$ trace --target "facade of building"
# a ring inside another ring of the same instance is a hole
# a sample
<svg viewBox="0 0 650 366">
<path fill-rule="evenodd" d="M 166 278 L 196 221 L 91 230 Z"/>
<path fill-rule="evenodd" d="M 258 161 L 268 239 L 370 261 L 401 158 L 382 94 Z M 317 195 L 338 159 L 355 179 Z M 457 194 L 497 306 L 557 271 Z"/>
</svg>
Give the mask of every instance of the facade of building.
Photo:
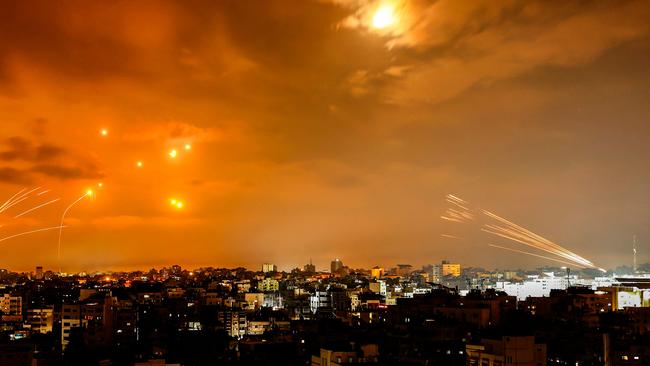
<svg viewBox="0 0 650 366">
<path fill-rule="evenodd" d="M 264 273 L 277 272 L 277 266 L 274 264 L 268 263 L 264 263 L 262 267 L 262 272 Z"/>
<path fill-rule="evenodd" d="M 32 333 L 38 333 L 45 334 L 51 332 L 53 327 L 53 319 L 54 315 L 53 308 L 37 308 L 33 309 L 27 309 L 27 321 L 30 326 Z"/>
<path fill-rule="evenodd" d="M 13 296 L 9 294 L 4 294 L 0 299 L 0 311 L 5 315 L 22 315 L 22 297 L 18 296 Z"/>
<path fill-rule="evenodd" d="M 466 344 L 466 366 L 473 366 L 547 366 L 546 349 L 546 345 L 536 343 L 533 336 L 515 337 L 506 336 L 499 339 L 482 339 L 479 344 Z"/>
<path fill-rule="evenodd" d="M 271 278 L 266 278 L 258 282 L 258 290 L 264 292 L 274 292 L 279 290 L 279 281 L 276 280 Z"/>
<path fill-rule="evenodd" d="M 331 273 L 338 273 L 343 269 L 343 265 L 342 260 L 341 262 L 338 258 L 331 262 L 331 266 L 330 267 Z"/>
<path fill-rule="evenodd" d="M 461 265 L 456 263 L 450 263 L 446 261 L 443 261 L 442 266 L 441 264 L 442 276 L 460 277 L 461 275 Z"/>
</svg>

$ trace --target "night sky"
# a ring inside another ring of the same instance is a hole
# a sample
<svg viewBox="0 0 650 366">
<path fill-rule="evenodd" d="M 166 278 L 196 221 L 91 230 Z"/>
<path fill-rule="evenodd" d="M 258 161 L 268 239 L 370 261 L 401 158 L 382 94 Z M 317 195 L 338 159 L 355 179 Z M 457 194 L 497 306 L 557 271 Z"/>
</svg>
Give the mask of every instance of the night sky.
<svg viewBox="0 0 650 366">
<path fill-rule="evenodd" d="M 512 220 L 605 267 L 632 263 L 632 235 L 638 235 L 639 262 L 650 261 L 650 1 L 577 1 L 340 0 L 108 1 L 17 1 L 0 4 L 0 204 L 23 189 L 41 188 L 0 215 L 0 267 L 26 271 L 38 265 L 57 269 L 57 229 L 1 240 L 20 232 L 58 226 L 64 209 L 90 189 L 94 191 L 68 210 L 63 231 L 61 265 L 65 271 L 146 268 L 163 265 L 260 267 L 266 261 L 288 270 L 312 260 L 322 270 L 336 257 L 354 268 L 403 263 L 421 265 L 447 259 L 472 266 L 519 268 L 554 263 L 488 246 L 513 243 L 479 234 L 476 226 L 440 220 L 448 205 L 444 195 L 451 193 Z M 54 202 L 15 219 L 18 213 L 59 198 Z"/>
</svg>

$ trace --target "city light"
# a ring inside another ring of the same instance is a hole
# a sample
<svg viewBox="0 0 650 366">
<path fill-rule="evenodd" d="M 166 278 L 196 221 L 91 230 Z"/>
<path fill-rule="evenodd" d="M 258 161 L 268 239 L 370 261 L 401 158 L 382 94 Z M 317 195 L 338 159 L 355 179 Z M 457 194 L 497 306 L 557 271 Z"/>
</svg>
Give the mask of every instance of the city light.
<svg viewBox="0 0 650 366">
<path fill-rule="evenodd" d="M 169 156 L 172 158 L 176 158 L 177 156 L 177 150 L 173 149 L 169 152 Z"/>
</svg>

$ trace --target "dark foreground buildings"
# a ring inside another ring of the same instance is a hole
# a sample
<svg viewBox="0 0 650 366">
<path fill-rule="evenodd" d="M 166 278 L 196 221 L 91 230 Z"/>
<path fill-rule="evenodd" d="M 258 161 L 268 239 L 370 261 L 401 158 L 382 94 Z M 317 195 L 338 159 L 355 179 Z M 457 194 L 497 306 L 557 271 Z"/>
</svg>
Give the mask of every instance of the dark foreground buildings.
<svg viewBox="0 0 650 366">
<path fill-rule="evenodd" d="M 650 365 L 650 307 L 619 307 L 618 303 L 624 300 L 631 282 L 596 290 L 580 287 L 551 291 L 549 296 L 520 299 L 484 286 L 475 286 L 455 269 L 446 275 L 428 269 L 421 271 L 402 265 L 393 271 L 353 270 L 336 261 L 333 273 L 318 273 L 313 267 L 288 273 L 271 270 L 256 272 L 241 269 L 202 269 L 189 272 L 177 266 L 159 271 L 65 276 L 37 270 L 35 275 L 0 272 L 0 366 L 74 365 L 401 365 L 488 366 L 603 365 Z M 433 272 L 438 282 L 429 281 L 425 271 Z"/>
</svg>

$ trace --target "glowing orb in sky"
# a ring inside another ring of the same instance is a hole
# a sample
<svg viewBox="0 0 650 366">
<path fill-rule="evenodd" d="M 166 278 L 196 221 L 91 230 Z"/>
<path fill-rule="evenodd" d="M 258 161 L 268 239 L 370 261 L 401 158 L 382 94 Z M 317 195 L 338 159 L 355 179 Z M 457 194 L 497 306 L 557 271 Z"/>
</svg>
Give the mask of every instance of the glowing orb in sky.
<svg viewBox="0 0 650 366">
<path fill-rule="evenodd" d="M 108 130 L 106 129 L 102 129 L 101 128 L 100 133 L 103 136 L 107 136 L 108 134 Z"/>
<path fill-rule="evenodd" d="M 376 11 L 372 19 L 372 27 L 379 29 L 383 29 L 392 25 L 396 22 L 395 10 L 393 6 L 389 5 L 381 5 Z"/>
<path fill-rule="evenodd" d="M 192 146 L 190 144 L 186 144 L 185 146 L 185 150 L 191 150 Z"/>
<path fill-rule="evenodd" d="M 182 209 L 184 205 L 185 204 L 181 201 L 176 199 L 171 198 L 173 199 L 170 199 L 170 205 L 175 208 L 180 209 Z"/>
<path fill-rule="evenodd" d="M 144 165 L 143 164 L 142 161 L 137 161 L 136 166 L 140 168 Z"/>
<path fill-rule="evenodd" d="M 169 152 L 169 156 L 172 158 L 176 158 L 177 154 L 177 151 L 174 149 Z"/>
</svg>

